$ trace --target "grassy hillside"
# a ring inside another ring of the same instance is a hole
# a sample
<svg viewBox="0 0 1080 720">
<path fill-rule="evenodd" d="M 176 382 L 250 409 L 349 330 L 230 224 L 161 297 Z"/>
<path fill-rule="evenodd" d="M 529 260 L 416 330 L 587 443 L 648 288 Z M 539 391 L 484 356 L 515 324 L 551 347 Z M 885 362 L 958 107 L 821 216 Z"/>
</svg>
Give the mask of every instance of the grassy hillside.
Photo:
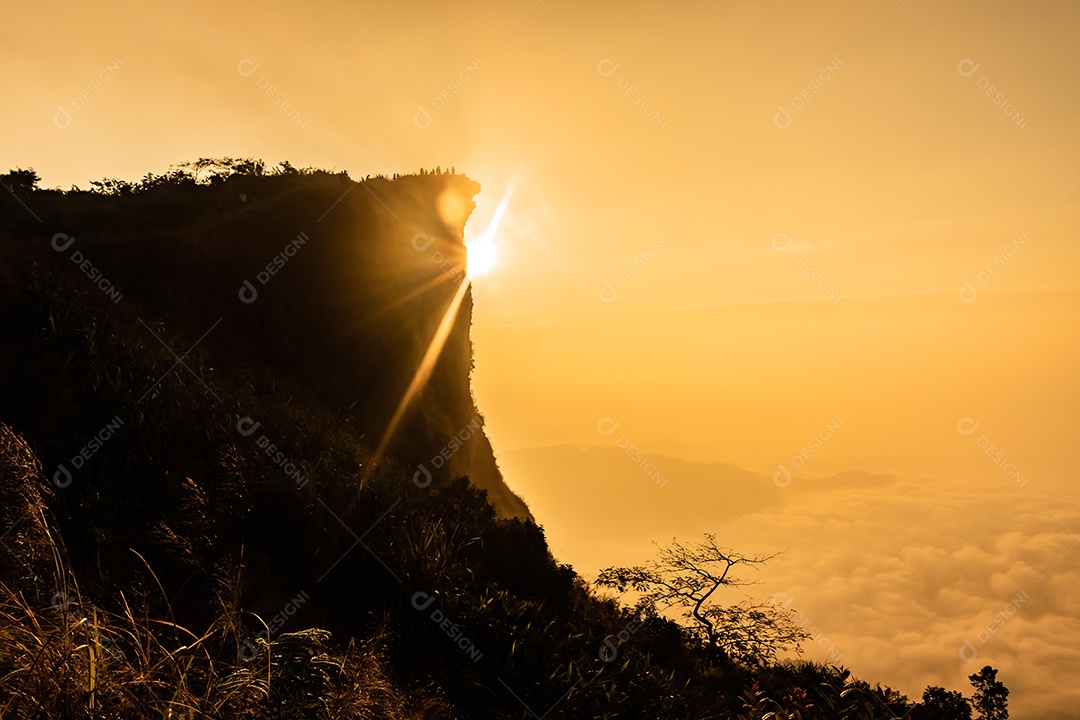
<svg viewBox="0 0 1080 720">
<path fill-rule="evenodd" d="M 889 717 L 910 707 L 902 697 L 855 680 L 839 669 L 803 663 L 748 664 L 707 647 L 697 635 L 645 607 L 627 608 L 600 596 L 550 554 L 543 530 L 501 480 L 471 396 L 468 293 L 428 383 L 382 457 L 374 452 L 460 282 L 463 224 L 479 186 L 461 175 L 434 173 L 353 183 L 346 175 L 233 165 L 209 181 L 178 172 L 130 186 L 115 180 L 92 192 L 36 190 L 29 182 L 0 199 L 0 717 L 573 718 L 765 717 Z"/>
</svg>

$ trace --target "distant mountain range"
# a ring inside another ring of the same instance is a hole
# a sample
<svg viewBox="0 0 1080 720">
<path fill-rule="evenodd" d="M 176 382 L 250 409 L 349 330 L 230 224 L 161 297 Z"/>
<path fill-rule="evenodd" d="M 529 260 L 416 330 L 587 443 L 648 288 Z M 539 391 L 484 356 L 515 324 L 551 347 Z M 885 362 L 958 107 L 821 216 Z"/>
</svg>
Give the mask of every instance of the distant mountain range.
<svg viewBox="0 0 1080 720">
<path fill-rule="evenodd" d="M 895 476 L 852 470 L 821 478 L 805 478 L 796 474 L 788 484 L 781 488 L 773 478 L 724 463 L 688 461 L 653 453 L 641 459 L 614 445 L 583 448 L 565 445 L 518 449 L 498 454 L 498 461 L 515 492 L 526 498 L 537 521 L 546 528 L 557 555 L 573 563 L 582 573 L 609 564 L 612 557 L 620 556 L 627 545 L 655 539 L 659 541 L 686 534 L 688 529 L 721 535 L 746 513 L 798 502 L 801 494 L 825 490 L 880 487 L 896 482 Z M 604 532 L 596 532 L 598 522 L 603 524 Z"/>
</svg>

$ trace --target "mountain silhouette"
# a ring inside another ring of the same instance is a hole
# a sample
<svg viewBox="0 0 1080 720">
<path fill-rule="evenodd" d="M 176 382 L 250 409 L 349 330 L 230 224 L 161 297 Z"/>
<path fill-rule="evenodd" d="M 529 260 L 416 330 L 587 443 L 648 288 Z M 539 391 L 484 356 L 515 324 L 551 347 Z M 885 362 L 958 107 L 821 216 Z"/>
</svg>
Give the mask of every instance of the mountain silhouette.
<svg viewBox="0 0 1080 720">
<path fill-rule="evenodd" d="M 691 461 L 657 453 L 628 454 L 628 449 L 617 446 L 580 448 L 569 444 L 511 450 L 499 454 L 500 463 L 513 479 L 514 488 L 530 499 L 535 518 L 551 531 L 551 544 L 583 572 L 604 566 L 634 547 L 647 547 L 651 540 L 672 538 L 690 526 L 721 534 L 748 513 L 769 513 L 802 501 L 804 494 L 850 488 L 883 486 L 896 481 L 894 476 L 853 470 L 818 478 L 796 477 L 791 483 L 780 487 L 770 475 L 749 471 L 728 463 Z"/>
<path fill-rule="evenodd" d="M 357 188 L 342 174 L 239 176 L 210 186 L 164 183 L 137 194 L 70 193 L 62 198 L 39 192 L 29 201 L 42 203 L 40 225 L 16 206 L 6 215 L 18 220 L 2 250 L 5 267 L 19 268 L 35 262 L 65 276 L 79 292 L 97 289 L 79 262 L 104 279 L 102 295 L 121 294 L 115 308 L 134 322 L 183 338 L 174 349 L 180 353 L 198 340 L 217 370 L 230 367 L 265 376 L 341 415 L 373 446 L 386 428 L 464 275 L 463 225 L 480 185 L 460 175 L 437 174 L 367 181 Z M 390 448 L 390 455 L 440 479 L 465 475 L 485 490 L 501 515 L 528 517 L 528 508 L 503 483 L 471 394 L 471 292 L 467 292 L 429 381 Z M 12 419 L 33 434 L 53 435 L 34 392 L 35 379 L 26 377 L 26 359 L 9 352 L 1 390 L 13 412 Z M 449 205 L 463 208 L 456 218 L 443 218 L 437 208 Z M 463 447 L 440 458 L 452 438 Z"/>
<path fill-rule="evenodd" d="M 933 687 L 922 704 L 855 678 L 841 667 L 778 659 L 769 621 L 791 610 L 787 606 L 716 607 L 708 637 L 652 605 L 627 605 L 603 594 L 551 553 L 545 531 L 503 479 L 472 395 L 471 296 L 464 272 L 463 228 L 480 185 L 464 176 L 440 170 L 354 182 L 348 175 L 233 158 L 201 159 L 135 182 L 104 178 L 89 191 L 42 190 L 32 169 L 0 175 L 0 554 L 0 702 L 4 717 L 365 718 L 674 717 L 900 717 L 910 709 L 967 708 L 966 699 Z M 619 450 L 559 448 L 513 453 L 522 481 L 572 505 L 570 517 L 595 525 L 654 497 L 711 498 L 723 517 L 780 501 L 770 480 L 731 466 L 653 458 L 666 482 Z M 979 678 L 979 695 L 1002 704 L 1007 692 L 988 666 Z M 647 533 L 674 527 L 669 507 L 661 509 Z M 852 474 L 820 482 L 877 482 L 873 476 Z M 613 568 L 614 585 L 633 569 Z"/>
</svg>

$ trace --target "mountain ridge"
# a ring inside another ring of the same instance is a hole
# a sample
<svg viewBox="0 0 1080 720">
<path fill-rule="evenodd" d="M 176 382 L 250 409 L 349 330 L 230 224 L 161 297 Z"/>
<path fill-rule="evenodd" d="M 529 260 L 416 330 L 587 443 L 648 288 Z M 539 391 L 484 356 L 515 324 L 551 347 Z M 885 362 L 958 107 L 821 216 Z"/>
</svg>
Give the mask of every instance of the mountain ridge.
<svg viewBox="0 0 1080 720">
<path fill-rule="evenodd" d="M 184 169 L 130 183 L 103 180 L 94 192 L 37 190 L 30 171 L 9 172 L 0 202 L 0 579 L 0 702 L 13 717 L 468 718 L 508 720 L 536 707 L 575 717 L 732 717 L 753 703 L 796 711 L 843 702 L 907 707 L 907 700 L 824 664 L 761 661 L 776 646 L 750 642 L 748 655 L 733 655 L 704 641 L 701 633 L 649 607 L 621 605 L 553 556 L 544 529 L 503 481 L 471 392 L 470 296 L 463 280 L 462 228 L 478 186 L 465 177 L 438 172 L 355 183 L 345 175 L 225 159 L 218 174 L 199 183 Z M 661 485 L 623 457 L 623 465 L 670 498 L 682 479 Z M 426 375 L 434 337 L 446 339 Z M 401 399 L 422 385 L 403 414 Z M 593 521 L 619 521 L 601 512 Z"/>
<path fill-rule="evenodd" d="M 457 284 L 464 280 L 463 212 L 448 221 L 435 212 L 436 201 L 420 212 L 424 197 L 451 196 L 462 210 L 470 212 L 479 185 L 463 176 L 436 174 L 354 183 L 345 176 L 325 174 L 304 179 L 239 177 L 212 187 L 188 186 L 186 193 L 208 196 L 197 203 L 168 184 L 142 194 L 146 197 L 75 195 L 58 204 L 63 213 L 47 207 L 58 196 L 37 198 L 50 225 L 35 247 L 19 246 L 9 238 L 1 252 L 8 268 L 35 262 L 61 270 L 78 282 L 80 273 L 92 272 L 120 291 L 117 303 L 132 306 L 138 323 L 186 336 L 186 347 L 199 340 L 223 363 L 241 363 L 253 372 L 271 372 L 278 382 L 292 382 L 336 412 L 346 413 L 374 446 L 406 390 Z M 429 382 L 390 449 L 392 455 L 445 478 L 465 474 L 488 493 L 501 515 L 528 517 L 528 507 L 505 488 L 471 393 L 471 292 L 467 291 Z M 441 464 L 439 454 L 454 437 L 461 446 Z M 422 233 L 433 245 L 420 252 L 413 240 Z M 448 258 L 452 272 L 431 258 Z"/>
</svg>

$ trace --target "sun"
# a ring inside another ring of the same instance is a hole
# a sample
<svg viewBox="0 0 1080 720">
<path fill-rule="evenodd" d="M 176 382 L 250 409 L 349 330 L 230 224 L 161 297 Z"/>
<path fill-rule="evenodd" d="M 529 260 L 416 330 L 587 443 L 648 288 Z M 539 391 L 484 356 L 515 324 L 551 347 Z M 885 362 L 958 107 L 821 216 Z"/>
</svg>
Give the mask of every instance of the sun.
<svg viewBox="0 0 1080 720">
<path fill-rule="evenodd" d="M 498 267 L 500 254 L 496 236 L 499 226 L 502 221 L 513 190 L 513 183 L 503 195 L 489 224 L 482 236 L 465 242 L 466 252 L 466 276 L 471 280 L 490 273 Z"/>
<path fill-rule="evenodd" d="M 466 274 L 471 279 L 485 275 L 493 271 L 498 266 L 499 254 L 498 246 L 490 239 L 485 237 L 466 244 Z"/>
</svg>

